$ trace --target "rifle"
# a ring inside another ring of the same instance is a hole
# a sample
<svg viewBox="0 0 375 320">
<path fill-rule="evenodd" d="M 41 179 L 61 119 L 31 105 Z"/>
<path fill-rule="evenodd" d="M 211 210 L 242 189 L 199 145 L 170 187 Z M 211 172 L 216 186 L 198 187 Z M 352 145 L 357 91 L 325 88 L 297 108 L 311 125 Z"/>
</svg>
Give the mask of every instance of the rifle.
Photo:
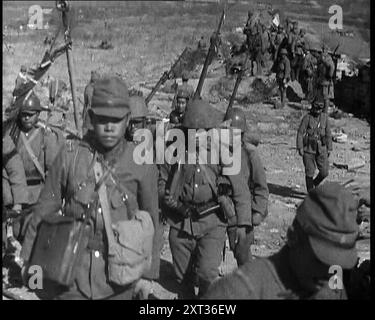
<svg viewBox="0 0 375 320">
<path fill-rule="evenodd" d="M 197 99 L 200 98 L 203 85 L 205 79 L 207 74 L 209 64 L 211 64 L 213 57 L 213 56 L 215 49 L 218 45 L 220 40 L 219 36 L 220 34 L 220 30 L 223 24 L 225 17 L 225 10 L 223 10 L 219 22 L 217 29 L 215 30 L 210 39 L 210 46 L 206 56 L 202 71 L 200 77 L 193 99 Z"/>
<path fill-rule="evenodd" d="M 239 85 L 242 79 L 246 68 L 246 64 L 249 56 L 249 52 L 247 51 L 246 50 L 246 55 L 242 66 L 240 70 L 238 71 L 235 84 L 233 90 L 227 109 L 226 114 L 224 120 L 227 117 L 233 106 L 234 100 L 236 96 L 236 94 L 238 90 Z"/>
<path fill-rule="evenodd" d="M 58 0 L 56 4 L 57 9 L 62 12 L 62 18 L 63 24 L 65 31 L 64 35 L 65 39 L 65 42 L 70 44 L 66 49 L 67 62 L 68 66 L 68 70 L 70 82 L 72 98 L 73 102 L 74 114 L 75 128 L 76 126 L 77 131 L 80 131 L 79 123 L 78 121 L 79 117 L 77 100 L 76 95 L 74 76 L 74 71 L 72 58 L 71 51 L 72 50 L 71 43 L 71 37 L 70 33 L 71 29 L 69 23 L 68 14 L 66 13 L 70 10 L 70 6 L 68 1 Z"/>
<path fill-rule="evenodd" d="M 174 75 L 176 74 L 175 70 L 181 60 L 183 56 L 185 56 L 189 48 L 187 47 L 186 47 L 178 58 L 169 70 L 170 71 L 165 71 L 157 83 L 152 90 L 148 95 L 145 100 L 146 104 L 147 105 L 151 100 L 154 95 L 160 87 L 163 84 L 169 79 L 176 76 Z"/>
</svg>

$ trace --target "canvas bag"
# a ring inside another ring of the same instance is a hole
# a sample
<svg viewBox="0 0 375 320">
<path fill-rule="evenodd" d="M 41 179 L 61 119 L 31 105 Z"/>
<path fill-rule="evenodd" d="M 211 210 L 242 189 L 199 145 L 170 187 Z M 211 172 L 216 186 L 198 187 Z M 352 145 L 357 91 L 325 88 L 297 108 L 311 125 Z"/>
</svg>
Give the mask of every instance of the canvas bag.
<svg viewBox="0 0 375 320">
<path fill-rule="evenodd" d="M 141 210 L 136 210 L 131 220 L 120 221 L 113 225 L 111 219 L 106 187 L 105 183 L 102 183 L 98 189 L 99 199 L 101 205 L 104 223 L 108 241 L 108 273 L 109 281 L 118 285 L 125 285 L 130 284 L 139 279 L 151 268 L 152 252 L 154 232 L 154 227 L 153 222 L 149 213 Z M 95 179 L 96 177 L 97 184 L 103 175 L 102 167 L 98 161 L 94 165 Z M 125 195 L 126 200 L 130 200 Z"/>
</svg>

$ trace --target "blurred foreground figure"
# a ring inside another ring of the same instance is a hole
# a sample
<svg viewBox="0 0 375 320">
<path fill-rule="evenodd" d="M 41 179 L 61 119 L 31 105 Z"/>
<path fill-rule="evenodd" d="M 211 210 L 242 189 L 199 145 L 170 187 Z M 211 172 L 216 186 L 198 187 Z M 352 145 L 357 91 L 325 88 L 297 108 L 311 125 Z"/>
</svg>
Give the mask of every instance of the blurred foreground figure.
<svg viewBox="0 0 375 320">
<path fill-rule="evenodd" d="M 362 298 L 359 290 L 353 291 L 365 277 L 357 275 L 364 275 L 363 271 L 356 267 L 358 260 L 355 245 L 359 229 L 356 221 L 357 215 L 358 202 L 350 192 L 337 183 L 328 183 L 311 191 L 297 210 L 297 214 L 288 232 L 287 244 L 277 253 L 267 258 L 260 258 L 246 264 L 226 277 L 213 283 L 204 297 L 206 299 L 335 299 Z M 338 279 L 334 278 L 330 266 L 341 268 L 343 272 L 337 272 Z"/>
</svg>

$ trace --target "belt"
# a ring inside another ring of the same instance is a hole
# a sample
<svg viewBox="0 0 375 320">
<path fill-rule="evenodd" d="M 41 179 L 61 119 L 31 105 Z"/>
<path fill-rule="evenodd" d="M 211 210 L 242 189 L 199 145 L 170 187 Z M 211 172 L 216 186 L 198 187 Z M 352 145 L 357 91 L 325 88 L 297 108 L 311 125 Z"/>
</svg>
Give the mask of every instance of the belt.
<svg viewBox="0 0 375 320">
<path fill-rule="evenodd" d="M 43 181 L 40 179 L 29 179 L 31 180 L 27 180 L 27 185 L 29 186 L 33 186 L 43 184 Z"/>
</svg>

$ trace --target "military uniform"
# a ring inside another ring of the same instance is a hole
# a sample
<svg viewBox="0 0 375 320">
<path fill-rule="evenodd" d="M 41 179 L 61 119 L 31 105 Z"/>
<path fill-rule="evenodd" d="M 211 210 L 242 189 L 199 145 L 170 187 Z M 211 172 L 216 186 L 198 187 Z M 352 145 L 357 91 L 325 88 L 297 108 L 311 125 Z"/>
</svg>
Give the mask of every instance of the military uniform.
<svg viewBox="0 0 375 320">
<path fill-rule="evenodd" d="M 328 158 L 329 154 L 332 150 L 332 143 L 330 125 L 327 114 L 323 113 L 317 115 L 310 113 L 304 116 L 299 127 L 297 135 L 297 150 L 303 150 L 303 160 L 305 168 L 306 182 L 307 189 L 308 191 L 323 181 L 328 176 L 329 168 L 329 163 Z M 313 180 L 316 167 L 318 168 L 319 172 L 318 176 Z M 314 105 L 317 102 L 313 102 Z M 317 109 L 320 106 L 316 106 Z"/>
<path fill-rule="evenodd" d="M 321 57 L 318 61 L 317 70 L 317 94 L 321 96 L 324 100 L 324 112 L 326 113 L 328 112 L 328 108 L 330 104 L 330 100 L 334 98 L 334 89 L 333 82 L 334 72 L 335 66 L 331 56 L 327 53 L 323 53 Z"/>
<path fill-rule="evenodd" d="M 33 218 L 27 231 L 25 242 L 21 255 L 25 261 L 29 261 L 38 225 L 44 216 L 56 213 L 61 207 L 63 198 L 65 203 L 63 210 L 65 216 L 80 218 L 96 193 L 94 189 L 95 185 L 94 163 L 98 161 L 107 163 L 114 166 L 117 180 L 108 179 L 104 182 L 106 186 L 111 219 L 113 223 L 130 219 L 123 193 L 116 185 L 120 184 L 128 190 L 128 197 L 136 198 L 139 209 L 149 212 L 156 227 L 159 221 L 157 190 L 157 170 L 155 165 L 138 165 L 133 161 L 134 144 L 126 141 L 124 137 L 120 138 L 118 144 L 106 151 L 99 145 L 94 136 L 89 135 L 82 141 L 68 141 L 56 158 L 54 165 L 47 178 L 46 185 L 42 192 L 33 214 Z M 98 200 L 97 207 L 91 213 L 90 222 L 92 226 L 87 248 L 83 254 L 82 261 L 77 270 L 74 286 L 63 292 L 59 291 L 52 292 L 59 299 L 132 299 L 134 283 L 124 286 L 119 286 L 109 283 L 107 273 L 108 253 L 105 228 L 101 211 L 101 206 Z M 122 118 L 129 113 L 130 109 L 127 103 L 128 95 L 126 85 L 120 80 L 111 78 L 99 81 L 94 90 L 92 110 L 106 108 L 108 116 Z M 156 279 L 159 275 L 159 253 L 155 243 L 151 270 L 144 277 L 148 279 Z"/>
<path fill-rule="evenodd" d="M 26 204 L 28 201 L 28 193 L 27 189 L 25 172 L 22 160 L 16 149 L 14 144 L 11 138 L 8 135 L 3 138 L 3 176 L 2 180 L 3 190 L 3 205 L 7 207 L 12 206 L 16 204 Z"/>
<path fill-rule="evenodd" d="M 250 247 L 254 240 L 254 227 L 259 225 L 264 220 L 268 213 L 268 198 L 269 194 L 266 177 L 263 165 L 256 147 L 253 143 L 251 136 L 248 132 L 246 124 L 246 118 L 244 112 L 238 108 L 232 108 L 230 112 L 226 115 L 226 120 L 231 120 L 231 127 L 234 128 L 240 129 L 242 133 L 241 162 L 241 171 L 245 178 L 251 195 L 251 211 L 250 213 L 252 221 L 252 226 L 246 229 L 246 237 L 236 244 L 235 243 L 235 228 L 228 228 L 228 236 L 231 249 L 233 252 L 239 266 L 243 265 L 250 260 Z"/>
<path fill-rule="evenodd" d="M 296 36 L 294 47 L 295 47 L 295 56 L 292 63 L 293 67 L 293 73 L 294 79 L 301 83 L 301 71 L 303 63 L 304 57 L 304 48 L 305 46 L 304 33 L 301 31 L 299 35 Z"/>
<path fill-rule="evenodd" d="M 288 233 L 288 243 L 277 253 L 267 258 L 260 258 L 247 263 L 229 275 L 213 283 L 203 299 L 311 299 L 315 300 L 322 299 L 339 299 L 348 299 L 345 282 L 342 290 L 334 290 L 329 288 L 330 275 L 329 271 L 330 265 L 339 265 L 345 270 L 349 270 L 357 264 L 357 255 L 355 247 L 355 243 L 358 232 L 358 226 L 356 222 L 356 205 L 353 196 L 336 183 L 329 183 L 316 189 L 308 196 L 297 210 L 297 214 L 292 227 Z"/>
<path fill-rule="evenodd" d="M 281 102 L 281 106 L 284 107 L 285 106 L 286 98 L 286 83 L 289 82 L 291 74 L 291 69 L 290 62 L 287 56 L 287 50 L 285 49 L 281 49 L 280 54 L 281 52 L 281 57 L 277 63 L 276 70 L 276 77 L 279 88 Z"/>
<path fill-rule="evenodd" d="M 186 215 L 180 210 L 170 208 L 164 204 L 164 211 L 167 217 L 167 221 L 170 225 L 169 241 L 173 259 L 173 266 L 177 281 L 180 285 L 180 296 L 185 299 L 194 297 L 193 289 L 194 283 L 193 271 L 195 268 L 199 281 L 199 295 L 204 294 L 208 286 L 218 275 L 218 270 L 221 260 L 221 255 L 226 233 L 227 222 L 220 209 L 216 209 L 205 215 Z M 217 165 L 211 165 L 183 164 L 181 168 L 181 179 L 180 192 L 176 195 L 178 203 L 184 208 L 210 208 L 218 204 L 215 194 L 218 190 L 213 191 L 210 180 L 216 184 L 217 179 L 221 174 L 221 167 Z M 189 104 L 183 120 L 183 126 L 187 128 L 215 128 L 224 117 L 218 111 L 205 102 L 198 100 Z M 250 193 L 241 173 L 227 176 L 233 187 L 233 200 L 237 214 L 237 225 L 242 227 L 251 226 L 251 210 Z M 173 180 L 178 164 L 172 166 L 163 164 L 160 171 L 159 186 L 159 194 L 161 199 L 165 199 L 165 194 Z M 210 159 L 210 154 L 208 150 L 208 159 Z"/>
</svg>

